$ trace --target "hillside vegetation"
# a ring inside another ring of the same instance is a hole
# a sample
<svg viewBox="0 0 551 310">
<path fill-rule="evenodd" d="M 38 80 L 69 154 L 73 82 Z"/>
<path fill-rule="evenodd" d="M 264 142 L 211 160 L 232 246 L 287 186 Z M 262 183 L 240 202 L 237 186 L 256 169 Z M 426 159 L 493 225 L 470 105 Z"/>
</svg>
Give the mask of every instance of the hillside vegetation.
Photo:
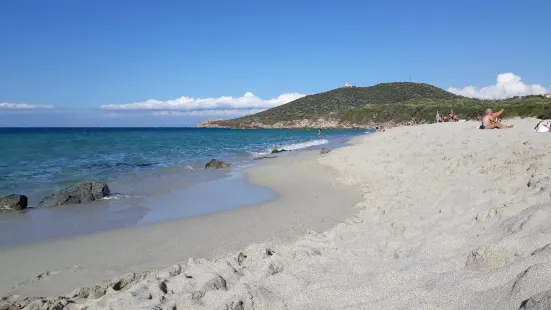
<svg viewBox="0 0 551 310">
<path fill-rule="evenodd" d="M 276 125 L 280 127 L 292 126 L 292 122 L 321 119 L 333 121 L 331 127 L 338 127 L 334 124 L 340 124 L 344 127 L 367 127 L 392 120 L 397 123 L 410 121 L 425 122 L 434 122 L 436 110 L 447 114 L 451 109 L 461 118 L 472 118 L 477 115 L 481 115 L 488 106 L 494 109 L 506 109 L 505 117 L 530 116 L 545 118 L 551 118 L 551 100 L 542 96 L 535 96 L 519 97 L 503 100 L 483 100 L 468 98 L 456 95 L 434 86 L 422 83 L 400 82 L 379 84 L 371 87 L 361 87 L 339 88 L 327 92 L 306 96 L 289 103 L 259 113 L 230 120 L 206 122 L 203 126 L 216 126 L 242 128 L 258 127 Z M 308 123 L 303 123 L 297 127 L 308 127 Z"/>
</svg>

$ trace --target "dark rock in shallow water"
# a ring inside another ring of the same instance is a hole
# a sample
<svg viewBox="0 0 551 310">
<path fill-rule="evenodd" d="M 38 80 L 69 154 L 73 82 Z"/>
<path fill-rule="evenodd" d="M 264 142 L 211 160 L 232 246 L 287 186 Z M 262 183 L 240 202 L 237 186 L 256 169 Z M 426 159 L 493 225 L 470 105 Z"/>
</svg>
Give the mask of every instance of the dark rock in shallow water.
<svg viewBox="0 0 551 310">
<path fill-rule="evenodd" d="M 69 204 L 74 204 L 87 203 L 98 200 L 110 195 L 110 190 L 107 184 L 101 182 L 89 181 L 87 182 L 83 182 L 68 188 L 64 189 L 42 199 L 38 206 L 41 207 L 47 207 L 64 205 Z"/>
<path fill-rule="evenodd" d="M 332 150 L 327 148 L 323 148 L 320 150 L 320 154 L 326 154 L 332 151 Z"/>
<path fill-rule="evenodd" d="M 22 210 L 27 208 L 28 204 L 28 199 L 26 196 L 22 195 L 17 195 L 13 194 L 0 198 L 0 210 Z"/>
<path fill-rule="evenodd" d="M 219 160 L 213 159 L 206 164 L 205 165 L 205 169 L 211 168 L 214 169 L 228 168 L 231 167 L 231 164 Z"/>
<path fill-rule="evenodd" d="M 285 152 L 288 150 L 283 149 L 279 150 L 277 149 L 273 149 L 271 153 L 273 154 L 276 153 Z"/>
</svg>

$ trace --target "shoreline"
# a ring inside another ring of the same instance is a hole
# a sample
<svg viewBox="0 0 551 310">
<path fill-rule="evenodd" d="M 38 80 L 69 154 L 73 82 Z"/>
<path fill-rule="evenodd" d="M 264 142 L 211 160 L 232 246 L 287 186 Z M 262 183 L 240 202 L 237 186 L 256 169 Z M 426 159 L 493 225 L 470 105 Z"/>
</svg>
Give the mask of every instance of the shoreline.
<svg viewBox="0 0 551 310">
<path fill-rule="evenodd" d="M 170 190 L 173 184 L 183 182 L 191 184 L 198 180 L 206 181 L 216 179 L 215 173 L 205 173 L 212 176 L 202 176 L 199 172 L 203 172 L 205 163 L 214 158 L 232 163 L 234 167 L 248 166 L 255 154 L 265 153 L 274 148 L 306 149 L 310 146 L 325 143 L 313 131 L 304 131 L 290 132 L 286 130 L 237 132 L 233 130 L 209 130 L 198 128 L 113 128 L 109 129 L 67 128 L 26 129 L 0 131 L 2 139 L 8 141 L 30 138 L 25 150 L 17 142 L 14 147 L 1 158 L 7 165 L 0 165 L 0 170 L 5 178 L 0 183 L 0 197 L 15 194 L 28 196 L 28 208 L 36 207 L 42 198 L 79 182 L 92 180 L 107 183 L 113 193 L 142 196 L 162 192 L 163 188 L 152 188 L 145 183 L 162 183 Z M 107 142 L 97 150 L 91 147 L 72 151 L 72 143 L 82 138 L 81 143 L 89 142 L 93 136 L 108 141 L 122 139 L 129 143 L 118 143 L 111 148 Z M 343 136 L 355 135 L 360 132 L 342 130 L 329 133 L 325 139 L 331 141 Z M 50 151 L 42 144 L 57 137 L 66 137 L 58 147 Z M 40 156 L 33 157 L 27 150 L 36 150 Z M 17 156 L 16 153 L 25 151 L 25 156 Z M 46 149 L 42 152 L 38 152 L 42 148 Z"/>
<path fill-rule="evenodd" d="M 266 161 L 251 160 L 250 154 L 248 158 L 235 157 L 232 168 L 219 170 L 203 169 L 188 170 L 187 166 L 156 172 L 153 176 L 144 170 L 133 179 L 117 178 L 112 183 L 108 183 L 114 196 L 87 204 L 68 205 L 51 208 L 29 208 L 23 211 L 0 212 L 0 227 L 4 233 L 0 245 L 0 250 L 52 240 L 116 229 L 134 227 L 149 223 L 173 220 L 257 204 L 274 199 L 276 194 L 262 186 L 257 186 L 246 180 L 242 172 L 249 167 L 253 167 Z M 347 145 L 342 139 L 348 140 L 359 133 L 350 132 L 340 136 L 327 137 L 328 142 L 319 145 L 312 140 L 288 145 L 292 147 L 301 147 L 304 143 L 307 147 L 276 155 L 280 157 L 294 156 L 298 153 L 307 152 L 324 147 L 341 147 Z M 249 194 L 241 197 L 236 193 L 241 191 Z M 218 195 L 208 197 L 210 192 L 217 192 Z M 183 207 L 180 201 L 186 202 Z M 145 176 L 145 180 L 138 176 Z M 235 187 L 235 191 L 229 190 Z"/>
<path fill-rule="evenodd" d="M 508 120 L 515 128 L 500 130 L 478 130 L 475 122 L 434 124 L 399 128 L 355 140 L 356 145 L 335 150 L 313 160 L 298 160 L 292 165 L 258 167 L 272 169 L 270 176 L 280 174 L 279 183 L 291 192 L 281 197 L 295 196 L 303 201 L 297 205 L 276 202 L 275 208 L 245 208 L 227 213 L 224 217 L 235 233 L 217 235 L 214 252 L 208 259 L 190 258 L 184 263 L 179 259 L 164 257 L 172 266 L 163 268 L 158 256 L 171 254 L 174 248 L 169 245 L 158 247 L 159 253 L 147 253 L 147 244 L 139 251 L 141 256 L 152 255 L 160 265 L 155 271 L 122 275 L 123 270 L 110 282 L 99 286 L 78 288 L 66 296 L 45 298 L 34 302 L 46 308 L 61 305 L 68 309 L 140 309 L 145 308 L 176 309 L 335 309 L 379 308 L 384 309 L 515 309 L 548 301 L 551 297 L 551 184 L 548 174 L 551 167 L 547 152 L 551 144 L 548 135 L 534 132 L 535 119 Z M 336 216 L 321 217 L 328 220 L 319 232 L 295 232 L 296 237 L 271 240 L 273 234 L 280 234 L 282 226 L 294 219 L 300 228 L 306 223 L 296 218 L 302 216 L 313 224 L 325 208 L 336 211 Z M 335 210 L 346 196 L 341 189 L 353 189 L 353 193 L 364 197 L 354 207 Z M 32 278 L 43 285 L 56 284 L 64 274 L 52 272 Z M 250 237 L 257 231 L 271 230 L 266 239 L 254 242 Z M 7 304 L 30 303 L 16 295 L 4 299 Z M 311 184 L 321 180 L 314 175 L 325 170 L 325 185 Z M 221 228 L 211 224 L 198 227 L 202 233 Z M 164 234 L 172 232 L 166 223 L 156 227 Z M 328 202 L 310 195 L 317 193 L 327 195 Z M 122 250 L 128 250 L 128 239 L 124 239 Z M 34 284 L 29 282 L 25 286 L 27 292 Z M 135 262 L 126 258 L 126 266 Z M 262 210 L 274 212 L 267 216 Z M 118 240 L 110 240 L 104 247 Z"/>
<path fill-rule="evenodd" d="M 301 236 L 309 230 L 322 230 L 327 229 L 355 213 L 353 205 L 362 198 L 353 188 L 327 180 L 332 172 L 314 163 L 320 151 L 303 151 L 267 161 L 246 169 L 244 173 L 249 182 L 272 189 L 279 194 L 276 199 L 262 203 L 214 213 L 127 228 L 118 229 L 42 242 L 37 244 L 25 245 L 0 251 L 0 274 L 4 275 L 0 287 L 0 295 L 49 296 L 69 293 L 74 287 L 94 285 L 128 272 L 141 272 L 158 269 L 192 257 L 216 257 L 242 248 L 252 243 L 265 242 L 282 242 Z M 234 235 L 231 240 L 217 240 L 221 236 Z M 292 188 L 299 184 L 305 189 L 299 193 Z M 320 206 L 314 205 L 316 199 L 325 201 Z M 342 206 L 335 208 L 335 204 Z"/>
</svg>

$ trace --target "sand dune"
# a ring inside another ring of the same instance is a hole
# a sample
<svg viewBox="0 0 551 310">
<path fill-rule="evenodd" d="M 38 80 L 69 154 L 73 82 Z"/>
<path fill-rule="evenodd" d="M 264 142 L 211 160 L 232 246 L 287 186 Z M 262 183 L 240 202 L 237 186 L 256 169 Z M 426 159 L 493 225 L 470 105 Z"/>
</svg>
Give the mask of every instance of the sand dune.
<svg viewBox="0 0 551 310">
<path fill-rule="evenodd" d="M 194 259 L 159 271 L 130 274 L 98 286 L 77 289 L 65 297 L 53 297 L 32 302 L 44 306 L 58 304 L 70 309 L 397 309 L 550 309 L 551 299 L 551 162 L 547 154 L 551 146 L 551 135 L 534 132 L 535 119 L 510 120 L 516 128 L 504 130 L 477 130 L 474 123 L 449 123 L 398 128 L 356 139 L 354 146 L 336 150 L 317 158 L 318 164 L 330 167 L 335 179 L 359 188 L 364 198 L 357 206 L 362 210 L 346 221 L 324 232 L 311 232 L 294 242 L 255 244 L 220 259 Z"/>
</svg>

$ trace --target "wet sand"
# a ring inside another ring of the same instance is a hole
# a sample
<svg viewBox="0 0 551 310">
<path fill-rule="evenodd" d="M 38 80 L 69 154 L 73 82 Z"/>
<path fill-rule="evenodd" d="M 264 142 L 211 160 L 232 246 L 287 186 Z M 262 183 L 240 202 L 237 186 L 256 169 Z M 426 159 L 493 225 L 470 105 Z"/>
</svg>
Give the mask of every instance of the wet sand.
<svg viewBox="0 0 551 310">
<path fill-rule="evenodd" d="M 358 211 L 353 205 L 362 198 L 356 189 L 333 180 L 334 170 L 316 163 L 319 151 L 309 151 L 264 161 L 258 166 L 247 169 L 245 173 L 250 182 L 269 188 L 279 196 L 271 201 L 250 206 L 182 219 L 59 239 L 0 251 L 0 275 L 0 295 L 18 294 L 28 296 L 44 296 L 66 294 L 76 287 L 93 285 L 128 272 L 139 272 L 161 268 L 179 262 L 183 262 L 191 257 L 216 257 L 244 247 L 251 243 L 288 241 L 298 237 L 310 230 L 323 230 L 331 227 Z M 174 215 L 170 213 L 187 211 L 172 207 L 164 208 L 163 204 L 174 206 L 186 196 L 179 192 L 165 194 L 155 205 L 155 199 L 146 203 L 152 211 L 149 215 L 136 213 L 144 222 L 162 220 Z M 234 183 L 229 182 L 220 188 L 210 188 L 211 192 L 200 189 L 196 195 L 211 195 L 216 198 L 232 200 L 227 205 L 236 206 L 250 200 L 252 193 L 245 191 Z M 56 220 L 51 223 L 44 223 L 41 229 L 52 229 L 56 225 L 64 225 L 62 221 Z M 129 218 L 127 212 L 136 212 L 136 210 L 119 210 L 122 218 Z M 116 217 L 107 221 L 117 221 Z M 71 222 L 66 225 L 77 225 Z"/>
<path fill-rule="evenodd" d="M 126 228 L 142 225 L 208 214 L 256 204 L 275 199 L 278 195 L 267 188 L 249 183 L 241 171 L 233 171 L 222 178 L 189 185 L 179 183 L 180 189 L 174 183 L 171 188 L 160 184 L 151 184 L 149 191 L 149 195 L 128 197 L 115 196 L 110 199 L 93 202 L 89 204 L 75 205 L 47 208 L 34 208 L 21 212 L 8 212 L 0 213 L 0 250 L 16 246 L 26 245 L 64 237 L 69 237 L 115 229 Z M 153 190 L 154 185 L 163 190 Z M 218 173 L 220 178 L 223 173 Z"/>
</svg>

